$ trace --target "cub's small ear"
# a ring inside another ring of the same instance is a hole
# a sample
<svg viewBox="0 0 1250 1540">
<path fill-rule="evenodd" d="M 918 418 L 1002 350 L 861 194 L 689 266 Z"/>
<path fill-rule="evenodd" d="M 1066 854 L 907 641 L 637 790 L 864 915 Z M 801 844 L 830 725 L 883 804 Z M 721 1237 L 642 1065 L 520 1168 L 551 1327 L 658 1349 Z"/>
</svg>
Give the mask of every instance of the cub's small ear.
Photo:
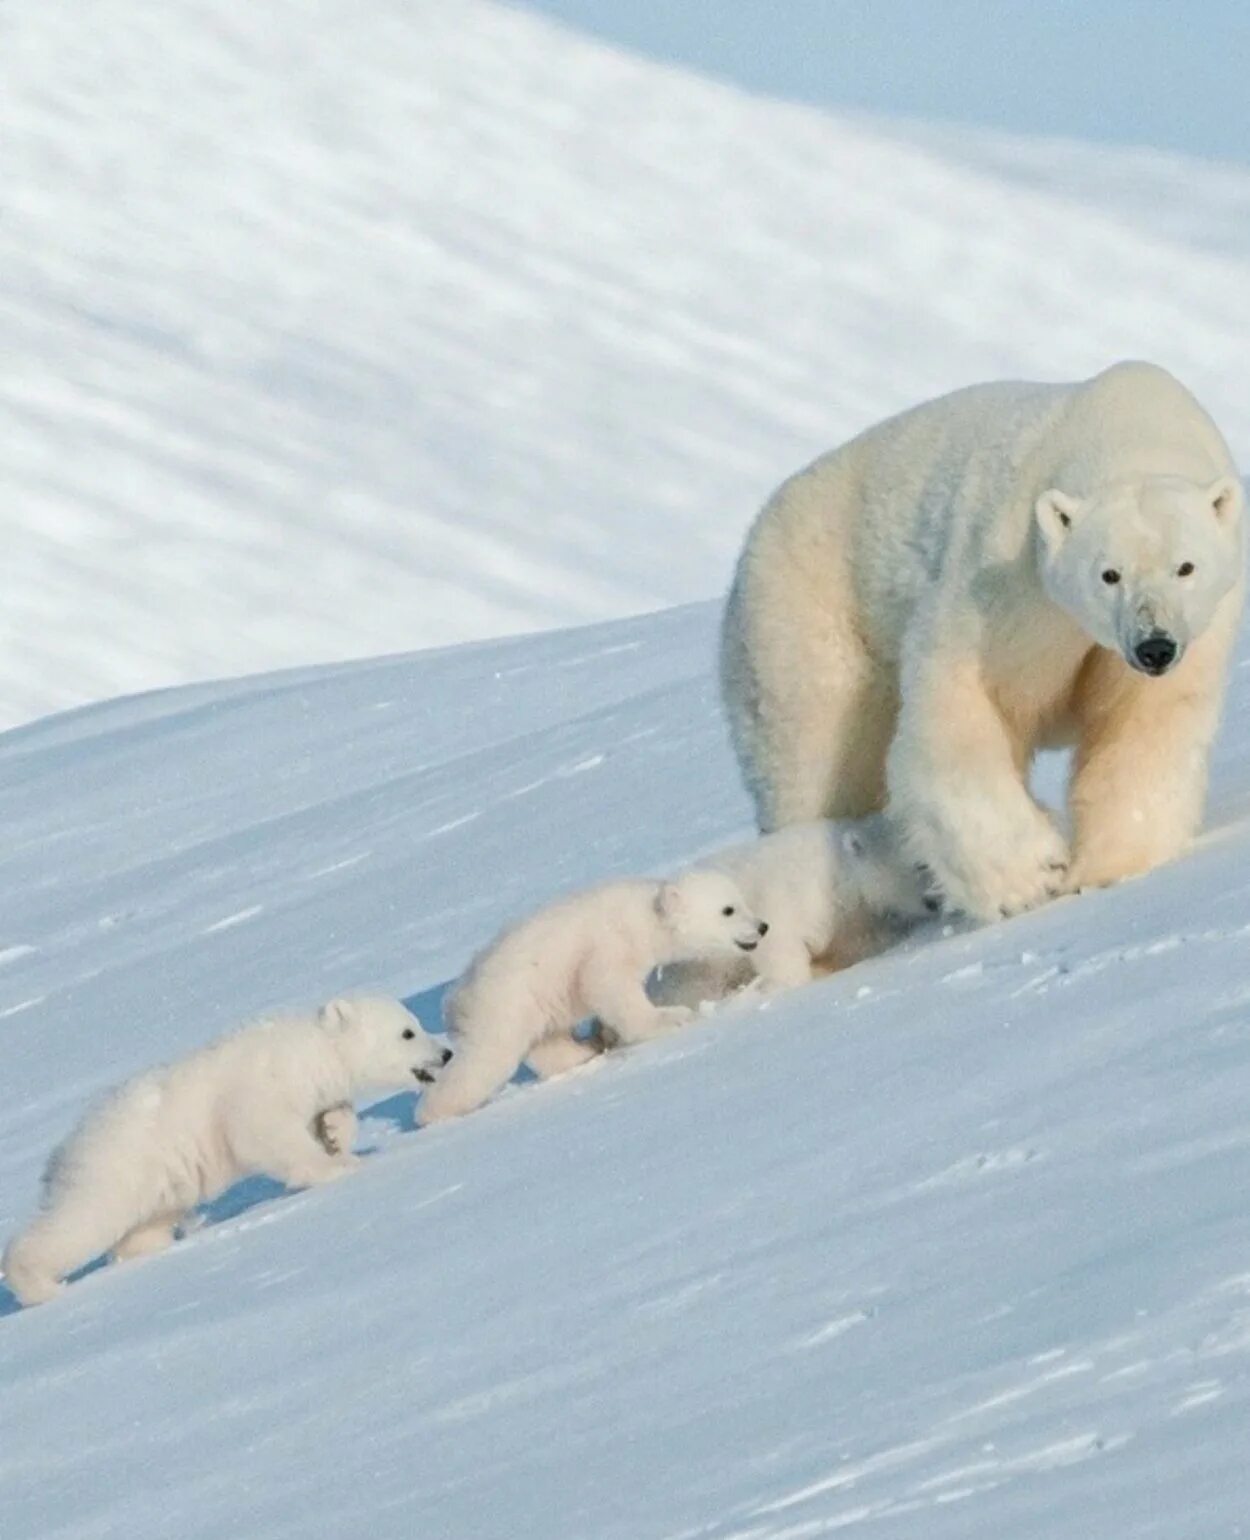
<svg viewBox="0 0 1250 1540">
<path fill-rule="evenodd" d="M 1080 511 L 1080 501 L 1055 488 L 1050 488 L 1040 495 L 1035 504 L 1035 519 L 1048 545 L 1054 547 L 1061 543 L 1073 525 Z"/>
<path fill-rule="evenodd" d="M 866 852 L 866 843 L 862 834 L 857 830 L 848 828 L 842 832 L 841 839 L 842 851 L 851 858 L 861 858 Z"/>
<path fill-rule="evenodd" d="M 351 1002 L 339 997 L 324 1004 L 318 1012 L 318 1025 L 329 1031 L 342 1031 L 350 1025 L 353 1018 Z"/>
<path fill-rule="evenodd" d="M 1242 510 L 1244 499 L 1242 484 L 1236 476 L 1227 475 L 1216 479 L 1206 490 L 1217 519 L 1222 523 L 1231 523 Z"/>
<path fill-rule="evenodd" d="M 661 883 L 654 900 L 655 911 L 663 920 L 670 921 L 677 919 L 684 910 L 684 899 L 679 885 L 671 881 Z"/>
</svg>

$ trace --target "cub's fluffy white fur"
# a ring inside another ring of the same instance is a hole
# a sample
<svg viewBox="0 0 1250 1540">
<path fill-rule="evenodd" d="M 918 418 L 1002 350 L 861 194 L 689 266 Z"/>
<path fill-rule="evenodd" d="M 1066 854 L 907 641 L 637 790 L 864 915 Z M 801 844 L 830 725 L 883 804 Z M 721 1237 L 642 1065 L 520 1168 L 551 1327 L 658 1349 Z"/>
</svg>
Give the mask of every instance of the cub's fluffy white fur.
<svg viewBox="0 0 1250 1540">
<path fill-rule="evenodd" d="M 599 1045 L 574 1038 L 574 1027 L 593 1016 L 616 1042 L 636 1043 L 686 1023 L 692 1014 L 688 1009 L 656 1007 L 647 997 L 644 981 L 657 966 L 683 958 L 740 954 L 753 950 L 769 928 L 748 906 L 736 883 L 724 873 L 700 870 L 664 883 L 644 880 L 614 881 L 551 904 L 504 932 L 475 958 L 448 998 L 444 1013 L 457 1050 L 454 1062 L 422 1101 L 419 1118 L 424 1124 L 469 1112 L 504 1085 L 524 1061 L 545 1078 L 593 1058 Z"/>
<path fill-rule="evenodd" d="M 249 1174 L 266 1174 L 293 1186 L 308 1186 L 340 1178 L 358 1163 L 350 1151 L 353 1114 L 341 1104 L 368 1088 L 386 1089 L 430 1081 L 449 1055 L 399 1002 L 381 997 L 331 1001 L 314 1014 L 275 1017 L 244 1027 L 189 1056 L 124 1083 L 91 1109 L 52 1157 L 45 1172 L 43 1211 L 10 1242 L 3 1259 L 4 1280 L 23 1304 L 43 1303 L 57 1292 L 63 1276 L 106 1251 L 121 1260 L 166 1248 L 187 1212 Z"/>
<path fill-rule="evenodd" d="M 822 820 L 790 825 L 770 835 L 720 852 L 703 863 L 734 878 L 751 909 L 768 917 L 769 930 L 750 957 L 710 959 L 666 965 L 648 989 L 657 1004 L 697 1006 L 701 1001 L 717 1001 L 755 981 L 764 992 L 780 991 L 810 981 L 814 976 L 844 968 L 883 949 L 896 937 L 899 927 L 937 909 L 937 900 L 928 894 L 922 870 L 908 857 L 890 824 L 879 814 L 855 820 Z"/>
</svg>

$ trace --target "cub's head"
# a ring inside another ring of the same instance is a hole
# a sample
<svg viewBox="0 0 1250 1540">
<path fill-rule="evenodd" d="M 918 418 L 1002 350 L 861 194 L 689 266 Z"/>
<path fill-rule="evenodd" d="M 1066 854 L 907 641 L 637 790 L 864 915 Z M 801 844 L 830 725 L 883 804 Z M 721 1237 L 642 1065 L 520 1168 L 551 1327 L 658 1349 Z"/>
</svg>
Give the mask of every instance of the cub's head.
<svg viewBox="0 0 1250 1540">
<path fill-rule="evenodd" d="M 769 926 L 750 911 L 735 881 L 715 870 L 693 870 L 663 884 L 656 897 L 656 911 L 676 944 L 690 957 L 752 952 L 767 932 Z"/>
<path fill-rule="evenodd" d="M 451 1050 L 428 1036 L 417 1018 L 396 1000 L 381 997 L 335 998 L 320 1008 L 317 1019 L 319 1028 L 333 1035 L 336 1046 L 348 1064 L 354 1079 L 362 1086 L 389 1088 L 431 1083 L 442 1066 L 451 1058 Z"/>
<path fill-rule="evenodd" d="M 1071 614 L 1097 644 L 1119 653 L 1132 668 L 1147 675 L 1161 676 L 1180 662 L 1188 645 L 1205 631 L 1220 601 L 1236 583 L 1242 569 L 1241 538 L 1242 488 L 1236 477 L 1224 476 L 1205 486 L 1173 476 L 1150 476 L 1139 480 L 1112 483 L 1082 499 L 1053 488 L 1042 493 L 1035 506 L 1043 584 L 1050 598 Z"/>
<path fill-rule="evenodd" d="M 917 920 L 937 912 L 941 905 L 923 869 L 912 860 L 904 849 L 895 829 L 882 814 L 875 814 L 849 822 L 838 830 L 840 856 L 847 878 L 863 904 L 874 914 L 901 923 Z"/>
</svg>

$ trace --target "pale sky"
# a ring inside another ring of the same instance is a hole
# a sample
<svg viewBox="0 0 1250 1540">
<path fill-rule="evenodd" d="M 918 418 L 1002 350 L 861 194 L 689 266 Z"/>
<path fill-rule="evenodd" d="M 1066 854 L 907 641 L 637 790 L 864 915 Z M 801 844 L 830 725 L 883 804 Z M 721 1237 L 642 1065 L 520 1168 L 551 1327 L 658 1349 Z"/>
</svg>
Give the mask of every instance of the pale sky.
<svg viewBox="0 0 1250 1540">
<path fill-rule="evenodd" d="M 821 105 L 1081 139 L 1163 147 L 1219 159 L 1250 162 L 1250 0 L 932 0 L 518 0 L 522 4 L 649 55 L 680 63 L 755 90 Z"/>
</svg>

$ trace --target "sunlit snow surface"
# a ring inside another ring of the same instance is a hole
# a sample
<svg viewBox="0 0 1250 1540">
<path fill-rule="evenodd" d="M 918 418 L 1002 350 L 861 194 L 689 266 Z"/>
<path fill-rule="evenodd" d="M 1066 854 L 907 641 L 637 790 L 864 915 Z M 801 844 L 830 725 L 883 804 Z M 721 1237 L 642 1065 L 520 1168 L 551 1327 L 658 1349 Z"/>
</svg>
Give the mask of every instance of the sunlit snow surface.
<svg viewBox="0 0 1250 1540">
<path fill-rule="evenodd" d="M 1118 151 L 910 131 L 781 105 L 610 51 L 532 16 L 473 0 L 168 0 L 8 1 L 0 10 L 0 723 L 137 688 L 618 616 L 721 592 L 745 524 L 770 487 L 807 459 L 889 411 L 978 378 L 1086 376 L 1121 356 L 1148 356 L 1180 373 L 1250 460 L 1250 170 Z"/>
<path fill-rule="evenodd" d="M 1238 670 L 1215 778 L 1211 831 L 1187 860 L 1143 881 L 975 933 L 920 936 L 903 952 L 544 1086 L 520 1085 L 465 1122 L 412 1134 L 410 1097 L 379 1103 L 364 1128 L 377 1153 L 351 1182 L 290 1197 L 257 1183 L 215 1207 L 204 1227 L 164 1257 L 90 1274 L 49 1307 L 18 1313 L 0 1290 L 0 1502 L 5 1540 L 177 1535 L 180 1540 L 411 1540 L 795 1540 L 840 1533 L 892 1540 L 1211 1540 L 1243 1533 L 1250 1387 L 1250 786 L 1246 675 Z M 115 702 L 0 738 L 0 1072 L 9 1104 L 0 1135 L 0 1230 L 29 1211 L 42 1158 L 94 1090 L 271 1003 L 312 1000 L 345 987 L 387 987 L 414 999 L 433 1025 L 439 987 L 496 924 L 554 891 L 615 872 L 655 869 L 744 830 L 748 813 L 724 744 L 709 667 L 715 612 L 700 605 L 642 621 Z"/>
</svg>

